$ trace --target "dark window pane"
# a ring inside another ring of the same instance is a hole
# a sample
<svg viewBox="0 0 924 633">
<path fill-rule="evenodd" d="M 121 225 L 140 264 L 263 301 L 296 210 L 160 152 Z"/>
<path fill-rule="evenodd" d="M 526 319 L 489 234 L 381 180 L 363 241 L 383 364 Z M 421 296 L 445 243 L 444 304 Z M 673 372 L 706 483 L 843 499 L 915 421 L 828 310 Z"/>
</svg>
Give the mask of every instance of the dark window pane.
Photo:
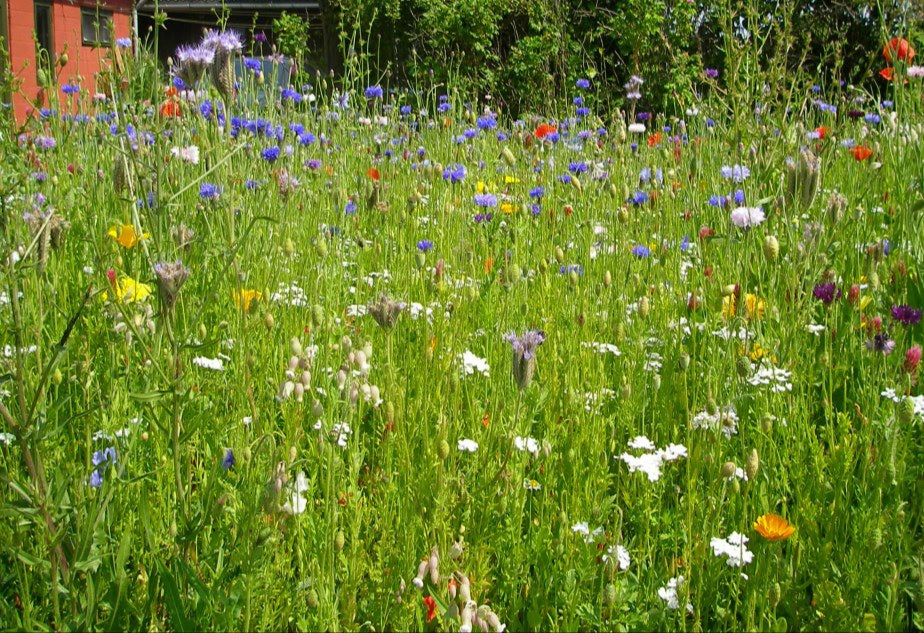
<svg viewBox="0 0 924 633">
<path fill-rule="evenodd" d="M 37 71 L 43 68 L 51 68 L 52 64 L 52 42 L 53 38 L 52 33 L 52 10 L 50 4 L 43 2 L 36 2 L 34 6 L 34 26 L 36 38 L 36 54 L 37 60 L 36 67 Z"/>
<path fill-rule="evenodd" d="M 82 9 L 81 14 L 82 44 L 88 46 L 107 45 L 111 44 L 112 28 L 112 12 L 92 9 Z"/>
</svg>

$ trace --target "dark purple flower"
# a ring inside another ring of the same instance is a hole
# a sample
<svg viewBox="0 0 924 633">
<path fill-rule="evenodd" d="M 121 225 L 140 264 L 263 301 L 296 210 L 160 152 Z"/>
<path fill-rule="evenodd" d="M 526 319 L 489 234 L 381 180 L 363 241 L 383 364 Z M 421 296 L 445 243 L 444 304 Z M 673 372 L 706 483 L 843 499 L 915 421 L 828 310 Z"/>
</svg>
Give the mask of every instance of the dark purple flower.
<svg viewBox="0 0 924 633">
<path fill-rule="evenodd" d="M 827 305 L 829 305 L 841 297 L 842 293 L 834 283 L 824 283 L 815 285 L 813 292 L 814 297 Z"/>
<path fill-rule="evenodd" d="M 706 76 L 711 79 L 716 79 L 719 75 L 719 71 L 716 69 L 710 68 L 706 68 L 705 71 Z"/>
<path fill-rule="evenodd" d="M 922 314 L 922 310 L 912 308 L 911 306 L 905 305 L 892 306 L 892 318 L 906 326 L 912 326 L 918 324 L 921 320 Z"/>
<path fill-rule="evenodd" d="M 879 333 L 881 334 L 876 334 L 872 340 L 867 340 L 866 345 L 869 350 L 882 353 L 884 355 L 889 355 L 894 349 L 896 345 L 895 341 L 890 339 L 889 335 L 886 333 Z"/>
</svg>

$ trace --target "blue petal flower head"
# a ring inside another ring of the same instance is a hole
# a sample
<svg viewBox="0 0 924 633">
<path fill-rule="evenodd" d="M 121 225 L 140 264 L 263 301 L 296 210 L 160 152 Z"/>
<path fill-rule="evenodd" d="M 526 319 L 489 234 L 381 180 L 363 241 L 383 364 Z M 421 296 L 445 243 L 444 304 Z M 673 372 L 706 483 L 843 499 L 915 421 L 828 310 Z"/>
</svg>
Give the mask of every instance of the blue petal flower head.
<svg viewBox="0 0 924 633">
<path fill-rule="evenodd" d="M 417 249 L 422 252 L 429 252 L 433 247 L 433 241 L 425 239 L 418 241 L 417 245 Z"/>
<path fill-rule="evenodd" d="M 200 185 L 200 190 L 199 194 L 201 198 L 208 200 L 215 200 L 219 198 L 220 194 L 220 187 L 216 184 L 202 182 Z"/>
<path fill-rule="evenodd" d="M 497 198 L 493 194 L 485 193 L 480 194 L 474 194 L 474 203 L 478 206 L 486 208 L 492 208 L 497 206 Z"/>
<path fill-rule="evenodd" d="M 632 248 L 632 254 L 638 258 L 643 259 L 649 257 L 651 253 L 650 249 L 644 245 L 637 245 Z"/>
<path fill-rule="evenodd" d="M 356 213 L 357 209 L 357 205 L 354 200 L 349 200 L 346 204 L 344 211 L 345 215 L 351 215 Z"/>
<path fill-rule="evenodd" d="M 545 189 L 540 186 L 534 188 L 529 191 L 529 197 L 532 198 L 541 199 L 545 194 Z"/>
<path fill-rule="evenodd" d="M 636 206 L 642 205 L 648 202 L 650 198 L 648 194 L 644 191 L 638 190 L 631 196 L 626 201 Z"/>
<path fill-rule="evenodd" d="M 227 448 L 221 463 L 222 468 L 225 470 L 230 470 L 236 464 L 236 460 L 234 456 L 233 452 L 231 448 Z"/>
<path fill-rule="evenodd" d="M 384 96 L 384 92 L 381 86 L 376 85 L 374 86 L 370 86 L 365 89 L 364 94 L 367 99 L 380 99 Z"/>
<path fill-rule="evenodd" d="M 579 78 L 575 83 L 576 87 L 580 89 L 586 89 L 590 88 L 590 83 L 589 79 L 583 78 Z"/>
<path fill-rule="evenodd" d="M 244 64 L 245 68 L 255 73 L 255 74 L 262 70 L 262 63 L 260 60 L 252 58 L 244 58 Z"/>
<path fill-rule="evenodd" d="M 275 162 L 279 158 L 280 152 L 280 147 L 270 147 L 264 149 L 261 154 L 263 159 L 268 162 Z"/>
<path fill-rule="evenodd" d="M 453 185 L 465 179 L 466 173 L 465 165 L 457 164 L 450 164 L 444 170 L 442 176 L 444 180 L 449 180 Z"/>
<path fill-rule="evenodd" d="M 745 202 L 745 194 L 743 190 L 739 189 L 734 192 L 734 200 L 737 205 L 743 205 Z"/>
<path fill-rule="evenodd" d="M 484 130 L 493 129 L 497 124 L 496 120 L 492 117 L 486 116 L 477 118 L 476 124 L 479 129 Z"/>
<path fill-rule="evenodd" d="M 583 173 L 587 171 L 588 168 L 586 163 L 582 161 L 578 162 L 573 162 L 569 163 L 569 171 L 575 174 Z"/>
</svg>

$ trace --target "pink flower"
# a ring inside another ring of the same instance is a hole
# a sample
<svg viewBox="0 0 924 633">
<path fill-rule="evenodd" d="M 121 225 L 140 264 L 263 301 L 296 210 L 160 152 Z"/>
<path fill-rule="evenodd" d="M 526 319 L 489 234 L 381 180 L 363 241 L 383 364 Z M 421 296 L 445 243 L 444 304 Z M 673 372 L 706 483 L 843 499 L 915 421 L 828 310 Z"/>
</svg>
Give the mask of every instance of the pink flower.
<svg viewBox="0 0 924 633">
<path fill-rule="evenodd" d="M 904 367 L 905 372 L 911 375 L 915 374 L 922 357 L 922 347 L 919 345 L 915 345 L 907 350 L 905 358 Z"/>
</svg>

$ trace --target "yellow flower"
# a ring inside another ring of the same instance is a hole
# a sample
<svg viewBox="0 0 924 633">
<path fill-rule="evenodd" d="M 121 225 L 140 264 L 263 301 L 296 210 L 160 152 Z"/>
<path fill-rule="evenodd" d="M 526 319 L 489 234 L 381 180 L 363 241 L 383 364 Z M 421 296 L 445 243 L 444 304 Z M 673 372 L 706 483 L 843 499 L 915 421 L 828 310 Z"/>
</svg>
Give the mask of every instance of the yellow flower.
<svg viewBox="0 0 924 633">
<path fill-rule="evenodd" d="M 722 305 L 722 314 L 723 318 L 728 319 L 734 317 L 736 312 L 736 298 L 733 294 L 727 296 L 723 298 Z"/>
<path fill-rule="evenodd" d="M 504 202 L 500 204 L 500 210 L 506 214 L 510 214 L 514 212 L 514 205 L 509 202 Z"/>
<path fill-rule="evenodd" d="M 141 283 L 129 277 L 124 277 L 120 280 L 111 282 L 117 298 L 120 303 L 128 303 L 145 300 L 151 294 L 152 290 L 151 286 L 146 284 Z M 104 301 L 108 299 L 108 293 L 104 291 L 103 296 Z"/>
<path fill-rule="evenodd" d="M 755 294 L 747 293 L 745 296 L 745 302 L 748 318 L 749 319 L 759 319 L 763 317 L 766 306 L 766 302 Z"/>
<path fill-rule="evenodd" d="M 505 178 L 505 184 L 516 184 L 520 182 L 520 180 L 514 176 L 506 175 Z"/>
<path fill-rule="evenodd" d="M 796 532 L 795 528 L 791 525 L 782 517 L 775 514 L 770 513 L 760 516 L 754 524 L 754 529 L 764 538 L 771 541 L 779 541 L 788 539 Z"/>
<path fill-rule="evenodd" d="M 485 193 L 486 189 L 486 184 L 482 181 L 477 181 L 476 188 L 476 192 L 480 194 Z"/>
<path fill-rule="evenodd" d="M 236 289 L 233 293 L 234 301 L 238 308 L 242 307 L 245 312 L 249 311 L 252 303 L 255 299 L 258 301 L 262 299 L 262 293 L 253 289 L 243 289 L 240 294 Z"/>
<path fill-rule="evenodd" d="M 127 249 L 131 249 L 140 241 L 149 237 L 149 234 L 145 233 L 139 236 L 135 230 L 134 226 L 129 224 L 115 225 L 110 228 L 107 235 L 112 238 L 123 247 Z"/>
<path fill-rule="evenodd" d="M 868 295 L 861 297 L 859 304 L 859 308 L 861 311 L 866 309 L 871 302 L 872 298 Z"/>
</svg>

